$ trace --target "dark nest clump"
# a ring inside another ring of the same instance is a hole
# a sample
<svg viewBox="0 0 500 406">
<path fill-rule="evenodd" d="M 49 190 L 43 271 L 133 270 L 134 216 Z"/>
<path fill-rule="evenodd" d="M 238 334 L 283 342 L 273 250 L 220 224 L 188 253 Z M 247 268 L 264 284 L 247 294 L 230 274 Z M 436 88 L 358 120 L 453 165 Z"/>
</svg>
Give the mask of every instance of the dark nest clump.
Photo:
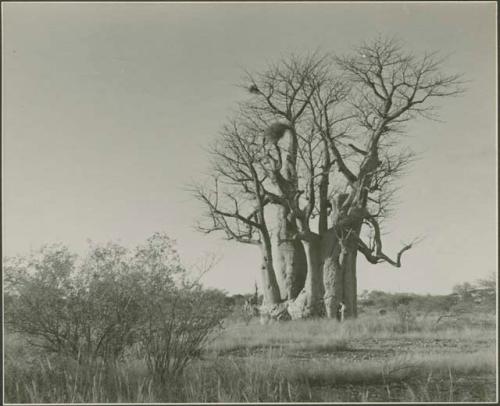
<svg viewBox="0 0 500 406">
<path fill-rule="evenodd" d="M 276 143 L 282 138 L 286 130 L 291 130 L 292 128 L 289 124 L 280 122 L 277 122 L 272 124 L 264 131 L 264 139 L 269 142 Z"/>
</svg>

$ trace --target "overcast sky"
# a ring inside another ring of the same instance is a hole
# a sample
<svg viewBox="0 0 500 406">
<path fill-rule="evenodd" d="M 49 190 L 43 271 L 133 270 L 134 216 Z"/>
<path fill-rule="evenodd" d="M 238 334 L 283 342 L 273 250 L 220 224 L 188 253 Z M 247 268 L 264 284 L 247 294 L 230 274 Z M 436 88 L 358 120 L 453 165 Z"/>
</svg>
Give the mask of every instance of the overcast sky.
<svg viewBox="0 0 500 406">
<path fill-rule="evenodd" d="M 46 243 L 63 242 L 79 253 L 86 249 L 87 239 L 97 242 L 119 241 L 130 247 L 142 241 L 156 231 L 164 231 L 177 240 L 182 259 L 189 264 L 206 253 L 217 252 L 223 259 L 204 279 L 207 285 L 235 292 L 249 292 L 258 276 L 259 253 L 255 247 L 222 241 L 222 236 L 202 236 L 192 229 L 201 208 L 184 189 L 188 182 L 195 180 L 209 167 L 205 147 L 212 141 L 237 101 L 247 97 L 237 85 L 244 69 L 257 70 L 280 56 L 319 49 L 344 53 L 361 42 L 379 35 L 397 36 L 413 51 L 438 50 L 450 55 L 446 67 L 449 72 L 462 72 L 470 82 L 465 96 L 442 101 L 441 122 L 419 120 L 410 127 L 407 142 L 421 156 L 404 179 L 396 212 L 388 224 L 385 249 L 393 253 L 415 236 L 426 235 L 425 241 L 405 255 L 403 269 L 367 264 L 361 257 L 358 261 L 358 289 L 446 293 L 456 283 L 483 277 L 497 269 L 496 166 L 496 3 L 320 3 L 316 4 L 138 3 L 2 3 L 2 8 L 2 37 L 3 247 L 5 255 L 22 253 Z"/>
</svg>

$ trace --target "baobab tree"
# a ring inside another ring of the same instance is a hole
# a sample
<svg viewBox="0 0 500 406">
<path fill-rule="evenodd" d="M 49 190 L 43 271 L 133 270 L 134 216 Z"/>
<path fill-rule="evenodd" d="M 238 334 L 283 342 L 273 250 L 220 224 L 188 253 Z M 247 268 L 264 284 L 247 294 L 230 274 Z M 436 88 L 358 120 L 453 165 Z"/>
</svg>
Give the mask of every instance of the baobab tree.
<svg viewBox="0 0 500 406">
<path fill-rule="evenodd" d="M 356 317 L 356 265 L 358 251 L 372 264 L 385 262 L 400 268 L 403 253 L 410 249 L 414 243 L 405 244 L 393 259 L 384 252 L 381 228 L 393 195 L 395 178 L 401 174 L 411 160 L 412 154 L 403 148 L 404 123 L 420 116 L 428 117 L 433 111 L 435 98 L 458 95 L 462 91 L 459 75 L 443 75 L 438 54 L 426 54 L 419 58 L 407 53 L 394 41 L 379 39 L 361 47 L 351 56 L 337 57 L 315 54 L 302 58 L 294 56 L 277 64 L 260 74 L 247 74 L 245 79 L 252 97 L 240 105 L 237 118 L 225 128 L 217 145 L 212 152 L 215 158 L 211 191 L 198 187 L 195 193 L 208 210 L 205 217 L 209 224 L 199 228 L 207 232 L 223 230 L 230 239 L 260 245 L 263 253 L 263 278 L 265 305 L 283 303 L 292 317 L 326 316 L 334 317 L 338 302 L 346 303 L 345 317 Z M 269 227 L 270 220 L 274 220 L 276 227 Z"/>
<path fill-rule="evenodd" d="M 274 269 L 271 237 L 264 213 L 264 207 L 268 202 L 262 185 L 267 175 L 260 169 L 263 151 L 256 140 L 258 135 L 254 132 L 247 131 L 235 121 L 225 126 L 218 141 L 212 148 L 213 163 L 210 183 L 193 187 L 194 196 L 206 207 L 206 212 L 197 227 L 202 232 L 209 233 L 220 231 L 224 232 L 227 239 L 243 243 L 259 246 L 262 256 L 261 273 L 264 302 L 274 304 L 281 302 L 280 292 Z"/>
<path fill-rule="evenodd" d="M 264 169 L 267 174 L 268 186 L 266 190 L 266 197 L 273 205 L 275 226 L 273 236 L 276 248 L 277 270 L 282 300 L 293 300 L 300 292 L 312 274 L 307 272 L 310 258 L 297 235 L 297 212 L 292 206 L 294 201 L 300 197 L 302 168 L 301 152 L 304 144 L 300 138 L 300 133 L 308 133 L 311 128 L 308 107 L 315 90 L 318 76 L 325 72 L 328 64 L 326 56 L 315 53 L 302 58 L 293 55 L 288 59 L 283 60 L 261 73 L 253 74 L 247 72 L 244 85 L 250 83 L 249 89 L 253 95 L 251 99 L 241 105 L 240 110 L 253 131 L 261 132 L 268 147 L 264 164 Z"/>
<path fill-rule="evenodd" d="M 347 86 L 331 74 L 331 62 L 328 55 L 316 53 L 302 58 L 294 56 L 277 64 L 260 74 L 247 74 L 245 81 L 251 84 L 250 89 L 253 97 L 241 106 L 242 113 L 249 122 L 253 123 L 253 130 L 261 133 L 268 144 L 271 140 L 272 146 L 268 151 L 265 168 L 269 185 L 266 189 L 266 196 L 276 209 L 276 231 L 278 269 L 285 281 L 283 300 L 288 300 L 289 310 L 295 318 L 322 314 L 323 285 L 321 256 L 319 252 L 320 238 L 313 235 L 310 231 L 317 216 L 321 225 L 330 207 L 327 197 L 331 195 L 328 179 L 332 162 L 324 162 L 329 156 L 328 146 L 322 139 L 314 124 L 311 108 L 314 96 L 323 89 L 331 95 L 330 106 L 339 106 L 347 96 Z M 338 116 L 335 123 L 340 123 L 347 118 Z M 317 200 L 318 187 L 321 191 L 322 198 Z M 343 137 L 339 131 L 338 138 Z"/>
<path fill-rule="evenodd" d="M 287 301 L 289 305 L 298 304 L 289 309 L 298 317 L 323 314 L 323 286 L 320 238 L 311 232 L 315 218 L 319 216 L 320 232 L 327 231 L 323 226 L 331 208 L 328 198 L 334 193 L 329 186 L 329 178 L 333 162 L 330 158 L 329 147 L 315 127 L 311 107 L 313 96 L 322 88 L 331 96 L 330 106 L 337 106 L 346 99 L 348 88 L 330 74 L 331 63 L 326 55 L 314 54 L 304 58 L 292 57 L 257 75 L 248 74 L 244 81 L 251 83 L 249 90 L 254 96 L 241 105 L 238 116 L 231 125 L 225 127 L 212 153 L 214 160 L 211 184 L 216 185 L 209 193 L 206 186 L 196 188 L 195 195 L 208 209 L 202 231 L 209 232 L 223 230 L 229 238 L 248 243 L 249 228 L 258 229 L 254 223 L 250 224 L 253 208 L 247 210 L 246 215 L 235 220 L 235 207 L 240 214 L 245 202 L 238 203 L 237 199 L 259 202 L 263 214 L 266 205 L 267 215 L 261 215 L 261 228 L 267 229 L 266 235 L 271 234 L 274 244 L 265 257 L 274 259 L 273 267 L 267 266 L 266 271 L 274 269 L 280 294 L 278 302 L 269 290 L 267 281 L 275 279 L 268 276 L 264 279 L 265 303 L 273 305 L 281 301 Z M 221 209 L 222 195 L 231 195 L 230 208 Z M 267 238 L 249 239 L 254 243 L 262 244 Z M 349 117 L 339 117 L 335 123 L 341 123 Z M 244 237 L 238 232 L 246 226 Z M 273 223 L 272 234 L 267 223 Z M 342 139 L 342 131 L 335 136 Z M 221 179 L 226 179 L 222 188 Z"/>
<path fill-rule="evenodd" d="M 356 266 L 358 250 L 372 264 L 384 262 L 400 268 L 403 253 L 412 247 L 412 243 L 405 244 L 393 259 L 384 252 L 380 220 L 385 214 L 392 181 L 407 165 L 412 155 L 401 151 L 405 123 L 418 117 L 432 118 L 436 107 L 435 101 L 444 97 L 456 96 L 463 91 L 460 75 L 448 75 L 443 72 L 443 59 L 436 53 L 427 53 L 419 57 L 407 52 L 394 40 L 378 39 L 360 47 L 350 56 L 334 57 L 335 62 L 351 85 L 350 101 L 354 114 L 352 119 L 353 133 L 357 134 L 355 138 L 359 144 L 349 143 L 348 147 L 355 153 L 354 158 L 348 162 L 338 144 L 329 133 L 329 112 L 323 99 L 317 101 L 319 108 L 310 110 L 319 112 L 315 117 L 315 123 L 329 144 L 338 169 L 347 187 L 347 192 L 337 195 L 335 216 L 331 236 L 332 243 L 327 245 L 324 270 L 326 295 L 332 297 L 329 313 L 340 299 L 346 304 L 346 316 L 351 317 L 357 315 L 357 295 Z M 362 227 L 368 227 L 372 237 L 370 243 L 362 239 Z"/>
</svg>

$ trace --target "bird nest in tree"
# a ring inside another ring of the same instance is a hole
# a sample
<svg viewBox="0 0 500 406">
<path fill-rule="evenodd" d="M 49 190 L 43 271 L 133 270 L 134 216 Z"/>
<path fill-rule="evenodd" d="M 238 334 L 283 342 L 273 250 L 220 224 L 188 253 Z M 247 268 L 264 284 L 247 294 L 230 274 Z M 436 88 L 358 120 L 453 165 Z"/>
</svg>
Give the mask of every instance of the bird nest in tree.
<svg viewBox="0 0 500 406">
<path fill-rule="evenodd" d="M 272 124 L 264 131 L 264 138 L 269 141 L 274 142 L 276 142 L 280 140 L 283 136 L 285 132 L 286 131 L 291 129 L 291 126 L 289 124 L 280 122 L 276 122 Z"/>
</svg>

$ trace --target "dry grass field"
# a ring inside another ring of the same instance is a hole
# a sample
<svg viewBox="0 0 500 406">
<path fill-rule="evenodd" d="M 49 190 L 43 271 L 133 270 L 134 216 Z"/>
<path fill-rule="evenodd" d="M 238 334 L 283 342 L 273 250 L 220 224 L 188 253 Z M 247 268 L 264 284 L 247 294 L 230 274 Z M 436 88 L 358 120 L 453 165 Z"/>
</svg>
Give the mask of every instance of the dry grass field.
<svg viewBox="0 0 500 406">
<path fill-rule="evenodd" d="M 11 335 L 6 337 L 5 382 L 5 399 L 7 403 L 72 402 L 283 402 L 412 402 L 492 402 L 496 400 L 496 331 L 494 314 L 488 313 L 463 315 L 456 319 L 442 318 L 437 313 L 417 316 L 409 323 L 403 323 L 395 311 L 380 316 L 377 312 L 363 312 L 357 320 L 340 323 L 329 320 L 278 322 L 262 325 L 258 319 L 227 322 L 225 328 L 214 336 L 199 358 L 191 362 L 180 379 L 167 385 L 159 385 L 147 374 L 147 368 L 130 353 L 124 361 L 114 366 L 79 366 L 66 360 L 39 352 L 26 345 L 22 337 Z"/>
</svg>

